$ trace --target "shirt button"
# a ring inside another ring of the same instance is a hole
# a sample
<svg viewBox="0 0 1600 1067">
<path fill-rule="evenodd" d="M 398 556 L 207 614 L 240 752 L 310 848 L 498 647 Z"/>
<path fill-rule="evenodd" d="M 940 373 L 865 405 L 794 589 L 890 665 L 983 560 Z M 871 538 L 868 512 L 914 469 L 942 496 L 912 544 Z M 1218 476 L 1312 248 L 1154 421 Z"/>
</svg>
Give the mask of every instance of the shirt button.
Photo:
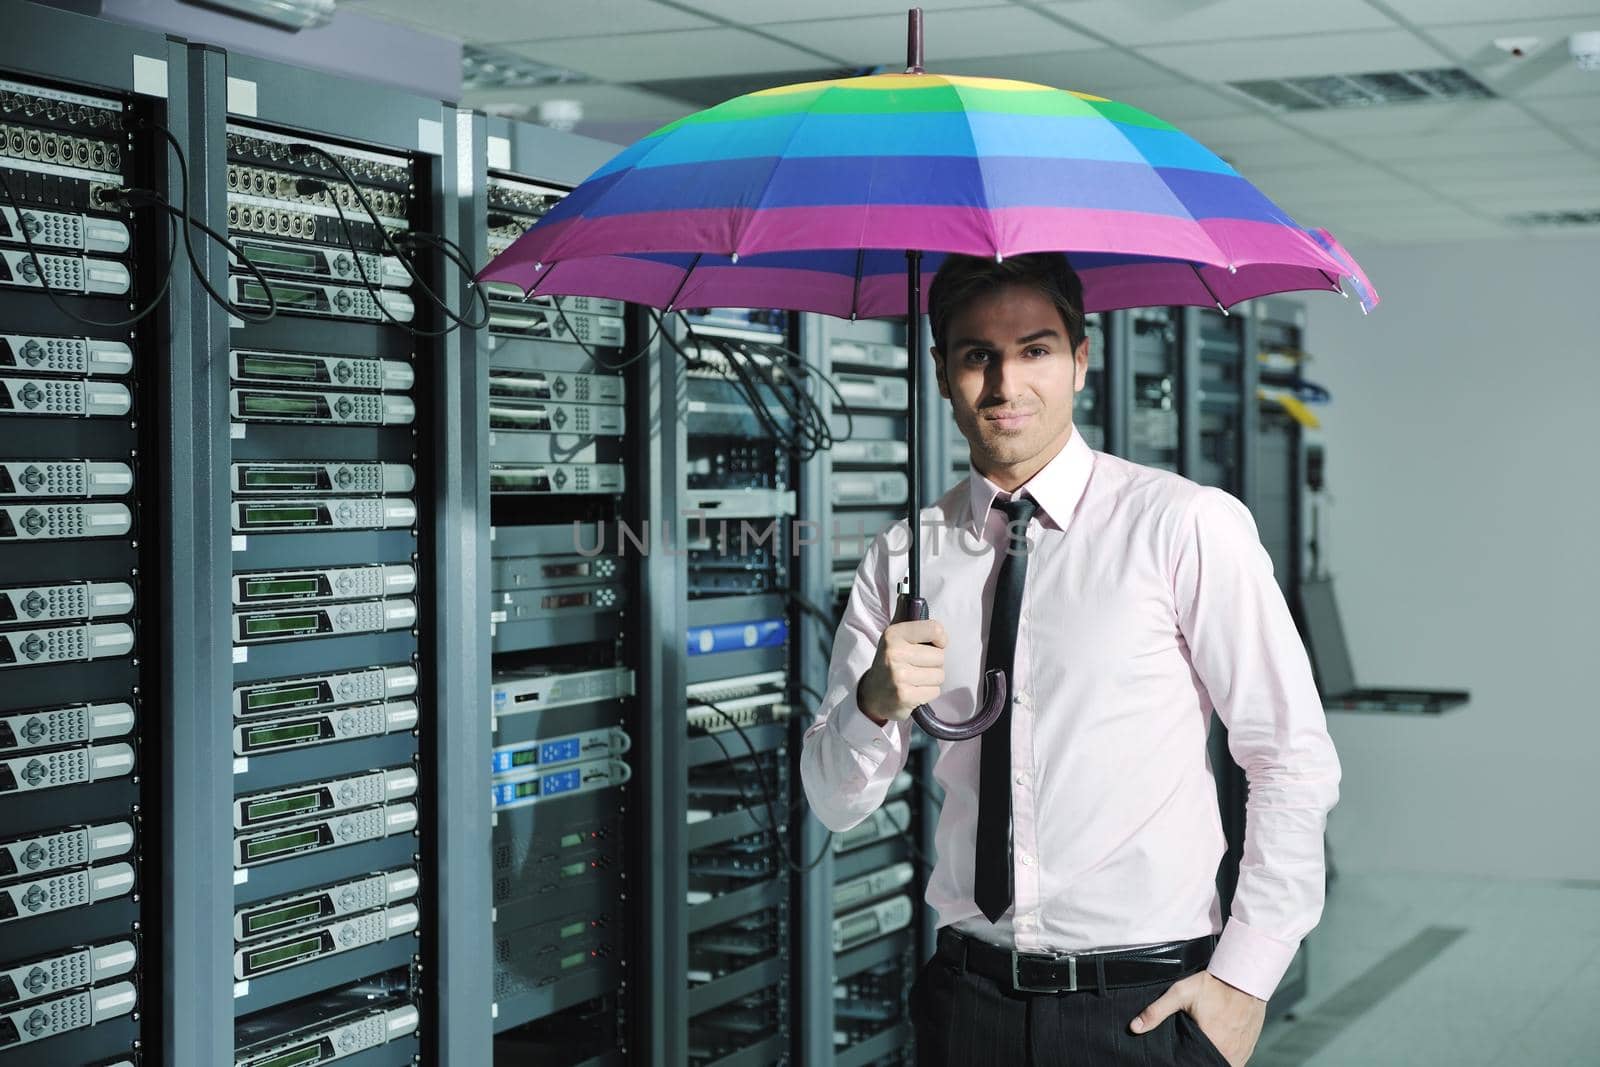
<svg viewBox="0 0 1600 1067">
<path fill-rule="evenodd" d="M 1030 855 L 1025 854 L 1020 857 L 1023 865 L 1027 867 L 1032 867 L 1034 864 L 1034 858 Z"/>
<path fill-rule="evenodd" d="M 1031 781 L 1031 774 L 1027 772 L 1018 772 L 1015 777 L 1017 784 L 1025 786 L 1029 785 Z"/>
<path fill-rule="evenodd" d="M 1020 690 L 1014 694 L 1014 702 L 1018 704 L 1026 705 L 1029 701 L 1028 693 L 1024 690 Z"/>
</svg>

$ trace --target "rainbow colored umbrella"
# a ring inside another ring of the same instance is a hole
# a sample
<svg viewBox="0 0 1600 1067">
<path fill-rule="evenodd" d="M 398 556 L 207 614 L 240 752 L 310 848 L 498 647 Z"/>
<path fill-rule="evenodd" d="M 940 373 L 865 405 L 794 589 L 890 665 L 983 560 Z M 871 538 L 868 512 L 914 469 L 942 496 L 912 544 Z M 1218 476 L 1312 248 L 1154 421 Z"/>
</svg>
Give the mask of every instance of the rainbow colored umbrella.
<svg viewBox="0 0 1600 1067">
<path fill-rule="evenodd" d="M 531 295 L 598 295 L 658 307 L 775 307 L 853 317 L 906 314 L 910 352 L 910 568 L 895 618 L 927 617 L 920 591 L 918 409 L 924 279 L 947 252 L 1002 258 L 1035 251 L 1065 251 L 1083 280 L 1086 311 L 1179 304 L 1226 308 L 1256 296 L 1307 289 L 1340 291 L 1345 277 L 1368 311 L 1378 298 L 1354 259 L 1325 231 L 1306 231 L 1219 157 L 1168 123 L 1135 108 L 1100 97 L 1017 81 L 929 74 L 922 70 L 920 9 L 912 11 L 908 71 L 784 86 L 741 96 L 669 124 L 614 156 L 480 273 L 480 280 L 513 283 Z M 924 729 L 945 740 L 974 737 L 994 722 L 1004 705 L 1006 679 L 989 671 L 977 715 L 963 723 L 944 723 L 923 706 L 915 716 Z"/>
</svg>

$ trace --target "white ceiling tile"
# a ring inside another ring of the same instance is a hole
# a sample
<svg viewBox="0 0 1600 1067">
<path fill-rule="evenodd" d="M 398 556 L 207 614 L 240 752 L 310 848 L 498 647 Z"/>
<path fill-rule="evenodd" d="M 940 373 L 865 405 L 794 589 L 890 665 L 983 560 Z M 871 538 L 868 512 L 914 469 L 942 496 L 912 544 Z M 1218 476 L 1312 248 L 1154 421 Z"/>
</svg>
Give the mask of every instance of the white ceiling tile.
<svg viewBox="0 0 1600 1067">
<path fill-rule="evenodd" d="M 1600 102 L 1592 95 L 1579 95 L 1531 99 L 1524 102 L 1532 111 L 1550 120 L 1560 123 L 1583 125 L 1600 120 Z"/>
<path fill-rule="evenodd" d="M 495 113 L 507 113 L 509 109 L 533 109 L 546 100 L 574 100 L 582 105 L 584 122 L 614 122 L 655 119 L 658 126 L 696 110 L 694 106 L 683 101 L 627 86 L 598 82 L 579 82 L 535 87 L 473 90 L 465 93 L 462 103 L 470 107 Z"/>
<path fill-rule="evenodd" d="M 1600 174 L 1600 163 L 1574 148 L 1530 155 L 1468 155 L 1427 160 L 1390 160 L 1389 165 L 1400 173 L 1443 187 L 1465 175 L 1475 179 L 1502 178 L 1541 178 L 1550 174 Z"/>
<path fill-rule="evenodd" d="M 1187 84 L 1184 80 L 1142 59 L 1115 49 L 1097 47 L 1092 49 L 1060 52 L 1041 52 L 977 59 L 959 59 L 935 63 L 932 67 L 944 73 L 1011 78 L 1119 99 L 1118 91 L 1133 87 L 1157 87 L 1176 88 Z"/>
<path fill-rule="evenodd" d="M 812 69 L 819 63 L 815 56 L 739 29 L 721 28 L 705 30 L 621 34 L 554 40 L 507 42 L 505 48 L 544 63 L 583 72 L 604 80 L 628 82 L 680 77 L 773 72 L 772 84 L 783 84 L 782 71 Z"/>
<path fill-rule="evenodd" d="M 1041 6 L 1125 45 L 1142 45 L 1204 41 L 1229 41 L 1269 36 L 1394 28 L 1390 18 L 1363 3 L 1307 3 L 1288 5 L 1279 0 L 1189 0 L 1185 3 L 1172 0 L 1092 0 L 1088 2 L 1048 3 Z"/>
<path fill-rule="evenodd" d="M 1509 6 L 1504 0 L 1387 0 L 1388 5 L 1400 16 L 1419 25 L 1431 26 L 1475 22 L 1504 21 Z M 1587 0 L 1516 0 L 1515 9 L 1519 16 L 1533 19 L 1571 15 L 1593 14 L 1593 4 Z"/>
<path fill-rule="evenodd" d="M 1435 132 L 1474 132 L 1526 127 L 1530 124 L 1527 116 L 1516 105 L 1503 101 L 1472 101 L 1474 102 L 1409 104 L 1366 108 L 1348 108 L 1285 113 L 1284 120 L 1308 132 L 1332 138 L 1419 135 Z"/>
<path fill-rule="evenodd" d="M 1175 45 L 1157 45 L 1140 49 L 1144 56 L 1202 81 L 1217 82 L 1341 73 L 1359 73 L 1450 65 L 1447 58 L 1405 30 L 1352 33 L 1329 33 L 1258 40 L 1236 40 Z"/>
<path fill-rule="evenodd" d="M 1516 18 L 1506 19 L 1503 11 L 1497 21 L 1469 25 L 1433 28 L 1426 31 L 1443 47 L 1455 53 L 1474 74 L 1502 94 L 1521 99 L 1544 96 L 1589 93 L 1600 94 L 1600 73 L 1581 71 L 1571 59 L 1566 39 L 1575 32 L 1600 29 L 1600 9 L 1583 16 L 1548 19 L 1531 18 L 1521 11 Z M 1512 57 L 1493 46 L 1494 39 L 1524 35 L 1540 39 L 1531 53 L 1520 59 Z"/>
<path fill-rule="evenodd" d="M 1194 121 L 1245 115 L 1250 113 L 1250 106 L 1233 96 L 1185 83 L 1171 86 L 1138 86 L 1119 90 L 1115 98 L 1183 128 Z"/>
<path fill-rule="evenodd" d="M 1183 132 L 1207 145 L 1214 141 L 1237 145 L 1262 144 L 1292 139 L 1297 141 L 1304 140 L 1303 136 L 1272 118 L 1258 113 L 1232 117 L 1198 120 L 1182 125 Z"/>
<path fill-rule="evenodd" d="M 1440 175 L 1431 182 L 1442 191 L 1461 198 L 1473 200 L 1504 198 L 1530 198 L 1564 206 L 1600 201 L 1600 175 L 1568 172 L 1536 177 L 1510 178 L 1469 173 L 1460 175 Z"/>
<path fill-rule="evenodd" d="M 1346 164 L 1352 160 L 1347 153 L 1286 131 L 1284 136 L 1274 141 L 1258 142 L 1234 146 L 1225 141 L 1215 143 L 1203 141 L 1213 151 L 1229 161 L 1244 178 L 1252 181 L 1256 172 L 1269 173 L 1268 167 L 1281 171 L 1289 168 L 1304 169 Z"/>
<path fill-rule="evenodd" d="M 425 29 L 449 37 L 490 45 L 509 40 L 546 39 L 601 34 L 624 25 L 629 32 L 648 32 L 711 26 L 712 21 L 647 0 L 585 0 L 581 4 L 563 0 L 358 0 L 341 0 L 340 6 Z"/>
<path fill-rule="evenodd" d="M 982 0 L 916 0 L 915 5 L 902 0 L 737 0 L 686 0 L 688 7 L 741 25 L 760 25 L 792 21 L 872 15 L 898 15 L 902 30 L 902 54 L 907 12 L 912 5 L 924 8 L 924 34 L 929 39 L 941 31 L 941 9 L 977 6 Z"/>
<path fill-rule="evenodd" d="M 1467 133 L 1452 131 L 1438 133 L 1372 137 L 1346 137 L 1341 142 L 1353 152 L 1381 161 L 1460 158 L 1479 154 L 1493 155 L 1516 154 L 1561 153 L 1570 150 L 1570 145 L 1555 134 L 1543 128 L 1526 124 L 1523 128 Z"/>
<path fill-rule="evenodd" d="M 930 70 L 944 70 L 949 59 L 1011 55 L 1025 51 L 1086 49 L 1096 43 L 1031 11 L 1006 5 L 928 13 L 925 24 L 925 67 Z M 898 15 L 788 22 L 766 28 L 793 43 L 864 65 L 903 66 L 906 55 L 906 23 L 903 11 Z"/>
</svg>

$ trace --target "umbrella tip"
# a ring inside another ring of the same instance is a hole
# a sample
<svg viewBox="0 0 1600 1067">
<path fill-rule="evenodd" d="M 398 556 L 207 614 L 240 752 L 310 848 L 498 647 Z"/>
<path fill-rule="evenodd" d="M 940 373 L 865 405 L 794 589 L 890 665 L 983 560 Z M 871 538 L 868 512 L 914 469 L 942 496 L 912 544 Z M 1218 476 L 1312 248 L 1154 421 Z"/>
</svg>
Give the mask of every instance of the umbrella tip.
<svg viewBox="0 0 1600 1067">
<path fill-rule="evenodd" d="M 998 263 L 1003 262 L 1003 253 L 997 251 L 995 254 L 995 261 Z"/>
<path fill-rule="evenodd" d="M 924 72 L 923 61 L 923 13 L 921 7 L 912 7 L 908 13 L 907 66 L 906 74 L 920 74 Z"/>
<path fill-rule="evenodd" d="M 1230 274 L 1237 274 L 1237 269 L 1236 265 L 1229 263 L 1228 269 Z"/>
<path fill-rule="evenodd" d="M 737 264 L 739 260 L 739 254 L 735 251 L 730 254 L 731 263 Z"/>
<path fill-rule="evenodd" d="M 1227 307 L 1225 307 L 1220 301 L 1216 302 L 1216 306 L 1224 317 L 1229 317 L 1230 313 Z"/>
</svg>

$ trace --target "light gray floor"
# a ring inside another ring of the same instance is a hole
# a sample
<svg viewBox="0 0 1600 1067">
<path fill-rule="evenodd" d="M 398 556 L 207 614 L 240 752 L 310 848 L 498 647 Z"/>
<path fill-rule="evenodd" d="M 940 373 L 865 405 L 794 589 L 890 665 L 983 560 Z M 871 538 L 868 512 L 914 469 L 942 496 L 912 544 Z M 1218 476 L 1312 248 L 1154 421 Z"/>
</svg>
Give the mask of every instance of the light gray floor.
<svg viewBox="0 0 1600 1067">
<path fill-rule="evenodd" d="M 1309 991 L 1290 1020 L 1269 1021 L 1249 1067 L 1471 1067 L 1600 1067 L 1600 882 L 1520 882 L 1421 874 L 1340 872 L 1330 890 L 1324 916 L 1309 945 Z"/>
</svg>

